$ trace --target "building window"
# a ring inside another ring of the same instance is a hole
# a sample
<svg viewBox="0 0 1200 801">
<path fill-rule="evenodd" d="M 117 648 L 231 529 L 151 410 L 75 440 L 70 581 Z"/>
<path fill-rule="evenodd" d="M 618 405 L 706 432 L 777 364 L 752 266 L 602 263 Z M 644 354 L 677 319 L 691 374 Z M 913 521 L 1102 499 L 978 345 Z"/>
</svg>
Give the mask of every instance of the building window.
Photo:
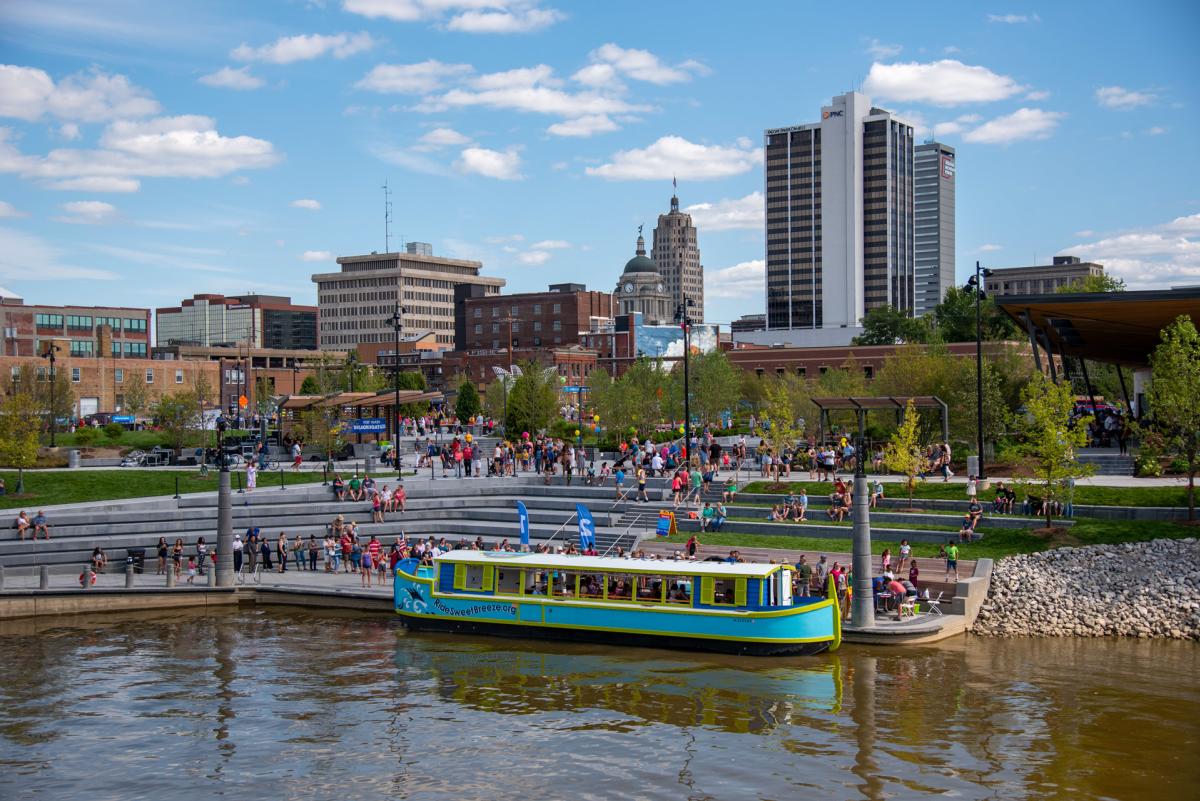
<svg viewBox="0 0 1200 801">
<path fill-rule="evenodd" d="M 58 314 L 35 314 L 35 323 L 37 327 L 61 328 L 63 324 L 63 316 Z"/>
<path fill-rule="evenodd" d="M 807 374 L 807 371 L 805 367 L 796 367 L 796 375 L 801 378 L 806 378 Z"/>
<path fill-rule="evenodd" d="M 71 379 L 73 383 L 79 383 L 81 380 L 81 368 L 77 367 L 71 367 Z"/>
<path fill-rule="evenodd" d="M 478 335 L 482 333 L 482 325 L 480 324 L 475 324 L 474 327 L 474 332 L 477 336 Z"/>
<path fill-rule="evenodd" d="M 499 341 L 495 339 L 493 339 L 491 345 L 491 349 L 495 350 L 499 349 Z"/>
<path fill-rule="evenodd" d="M 491 316 L 496 319 L 499 315 L 499 308 L 494 306 L 491 309 Z"/>
<path fill-rule="evenodd" d="M 70 355 L 78 357 L 91 357 L 93 354 L 93 341 L 77 341 L 73 340 L 70 344 Z"/>
<path fill-rule="evenodd" d="M 873 366 L 864 366 L 864 374 L 865 378 L 869 380 L 873 378 Z"/>
<path fill-rule="evenodd" d="M 154 381 L 154 373 L 153 369 L 147 369 L 145 372 L 145 382 L 148 384 L 152 384 Z"/>
<path fill-rule="evenodd" d="M 126 331 L 145 333 L 147 329 L 146 320 L 144 319 L 124 319 L 124 327 Z"/>
<path fill-rule="evenodd" d="M 552 306 L 552 313 L 556 315 L 561 313 L 561 303 L 554 303 Z"/>
<path fill-rule="evenodd" d="M 542 308 L 541 304 L 534 304 L 533 309 L 533 314 L 542 314 Z"/>
<path fill-rule="evenodd" d="M 520 321 L 514 320 L 511 325 L 511 330 L 515 333 L 520 333 Z"/>
<path fill-rule="evenodd" d="M 518 315 L 519 311 L 518 306 L 512 305 L 510 308 L 510 316 L 514 316 Z"/>
<path fill-rule="evenodd" d="M 482 310 L 479 306 L 473 309 L 473 318 L 477 319 L 481 318 L 482 314 Z"/>
<path fill-rule="evenodd" d="M 89 316 L 68 315 L 66 319 L 68 328 L 76 330 L 91 330 L 93 323 L 93 318 Z"/>
<path fill-rule="evenodd" d="M 115 340 L 110 343 L 110 355 L 114 358 L 120 357 L 121 351 L 121 343 Z"/>
<path fill-rule="evenodd" d="M 542 341 L 540 337 L 534 337 L 533 340 L 533 344 L 535 347 L 539 347 L 542 345 Z"/>
<path fill-rule="evenodd" d="M 114 377 L 115 383 L 123 383 L 124 376 L 124 372 L 123 368 L 116 368 L 114 372 Z"/>
<path fill-rule="evenodd" d="M 761 378 L 764 376 L 764 372 L 765 372 L 763 368 L 755 368 L 755 371 L 756 377 Z"/>
<path fill-rule="evenodd" d="M 538 332 L 542 331 L 542 325 L 541 321 L 533 321 L 533 331 Z"/>
<path fill-rule="evenodd" d="M 518 348 L 520 347 L 520 343 L 519 339 L 514 338 L 512 341 L 512 347 L 514 348 Z"/>
<path fill-rule="evenodd" d="M 181 369 L 176 369 L 175 374 L 175 384 L 182 384 L 184 380 L 184 371 Z"/>
<path fill-rule="evenodd" d="M 499 324 L 497 323 L 493 323 L 492 326 L 492 333 L 498 333 L 499 331 Z"/>
<path fill-rule="evenodd" d="M 125 342 L 125 351 L 126 357 L 132 358 L 137 357 L 144 358 L 146 355 L 146 343 Z"/>
<path fill-rule="evenodd" d="M 555 331 L 562 331 L 562 325 L 560 320 L 555 319 L 552 324 L 552 329 Z"/>
</svg>

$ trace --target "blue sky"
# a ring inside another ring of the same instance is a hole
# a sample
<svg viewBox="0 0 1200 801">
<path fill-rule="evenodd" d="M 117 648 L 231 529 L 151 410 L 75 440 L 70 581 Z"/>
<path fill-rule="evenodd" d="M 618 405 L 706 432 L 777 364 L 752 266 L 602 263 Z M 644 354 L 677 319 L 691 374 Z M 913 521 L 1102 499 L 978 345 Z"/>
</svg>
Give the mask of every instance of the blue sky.
<svg viewBox="0 0 1200 801">
<path fill-rule="evenodd" d="M 5 0 L 0 10 L 0 204 L 0 285 L 32 302 L 164 306 L 196 293 L 260 291 L 315 302 L 310 273 L 334 270 L 333 256 L 383 250 L 383 181 L 393 188 L 393 239 L 429 241 L 436 254 L 480 259 L 515 292 L 569 279 L 611 291 L 643 221 L 649 230 L 668 203 L 675 174 L 683 207 L 693 207 L 706 271 L 708 320 L 719 323 L 762 310 L 762 129 L 813 121 L 831 96 L 856 87 L 958 149 L 958 274 L 963 278 L 977 258 L 992 266 L 1019 266 L 1066 251 L 1102 262 L 1134 288 L 1200 283 L 1200 193 L 1197 154 L 1200 5 L 1189 2 L 1006 4 L 807 3 L 573 3 L 545 0 L 273 0 L 193 3 Z"/>
</svg>

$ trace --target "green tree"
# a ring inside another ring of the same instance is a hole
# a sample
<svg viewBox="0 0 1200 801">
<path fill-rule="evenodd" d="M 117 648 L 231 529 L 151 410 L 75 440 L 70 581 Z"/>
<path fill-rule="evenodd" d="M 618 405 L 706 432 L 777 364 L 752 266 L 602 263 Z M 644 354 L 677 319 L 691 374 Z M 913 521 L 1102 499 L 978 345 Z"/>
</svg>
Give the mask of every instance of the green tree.
<svg viewBox="0 0 1200 801">
<path fill-rule="evenodd" d="M 277 409 L 277 405 L 274 399 L 274 388 L 270 380 L 264 376 L 260 376 L 255 383 L 255 407 L 259 415 L 265 417 L 269 417 L 273 415 Z"/>
<path fill-rule="evenodd" d="M 315 395 L 322 394 L 320 391 L 321 388 L 318 379 L 315 375 L 310 374 L 304 378 L 299 390 L 299 394 L 304 395 Z"/>
<path fill-rule="evenodd" d="M 149 409 L 151 403 L 149 387 L 146 383 L 144 372 L 136 368 L 131 370 L 127 370 L 124 377 L 123 387 L 124 405 L 123 411 L 129 414 L 136 415 L 142 414 Z"/>
<path fill-rule="evenodd" d="M 1119 292 L 1125 291 L 1126 285 L 1122 279 L 1105 274 L 1100 274 L 1077 278 L 1067 285 L 1059 288 L 1055 291 L 1060 294 L 1075 293 L 1096 293 Z"/>
<path fill-rule="evenodd" d="M 418 371 L 401 371 L 399 375 L 399 388 L 402 390 L 409 390 L 426 391 L 426 382 L 423 374 Z M 389 377 L 389 381 L 393 381 L 396 379 Z M 388 385 L 394 387 L 394 383 Z"/>
<path fill-rule="evenodd" d="M 483 408 L 486 415 L 493 420 L 503 421 L 505 416 L 506 394 L 502 381 L 498 379 L 492 381 L 485 389 L 483 397 Z"/>
<path fill-rule="evenodd" d="M 23 470 L 36 464 L 39 446 L 39 435 L 42 425 L 42 411 L 32 393 L 24 391 L 17 391 L 8 395 L 0 407 L 0 460 L 7 466 L 18 468 L 18 484 L 16 490 L 18 494 L 23 492 Z"/>
<path fill-rule="evenodd" d="M 194 390 L 186 390 L 163 395 L 154 406 L 154 420 L 161 427 L 172 449 L 179 452 L 186 447 L 197 444 L 200 439 L 203 428 L 203 420 L 198 399 Z"/>
<path fill-rule="evenodd" d="M 304 410 L 300 416 L 300 427 L 303 432 L 305 443 L 316 448 L 325 455 L 327 461 L 332 461 L 333 454 L 339 450 L 343 444 L 341 436 L 341 423 L 338 417 L 337 409 L 333 407 L 320 407 Z"/>
<path fill-rule="evenodd" d="M 1038 376 L 1028 385 L 1023 393 L 1025 415 L 1017 418 L 1018 427 L 1024 438 L 1017 451 L 1027 460 L 1032 473 L 1030 484 L 1037 487 L 1045 501 L 1043 506 L 1048 528 L 1053 522 L 1052 502 L 1061 500 L 1067 490 L 1065 484 L 1077 478 L 1092 474 L 1093 466 L 1077 462 L 1075 450 L 1087 444 L 1087 426 L 1091 418 L 1080 418 L 1073 426 L 1070 422 L 1070 415 L 1074 407 L 1074 394 L 1069 384 L 1056 384 L 1043 376 Z"/>
<path fill-rule="evenodd" d="M 1200 451 L 1200 334 L 1189 316 L 1182 315 L 1160 332 L 1161 341 L 1151 357 L 1152 382 L 1147 396 L 1154 427 L 1161 433 L 1168 444 L 1174 447 L 1187 464 L 1188 482 L 1188 520 L 1195 520 L 1195 479 Z"/>
<path fill-rule="evenodd" d="M 884 452 L 884 461 L 889 470 L 902 474 L 906 477 L 905 485 L 908 493 L 909 506 L 911 507 L 917 478 L 924 466 L 924 459 L 920 437 L 920 416 L 911 399 L 907 402 L 902 422 L 885 447 Z"/>
<path fill-rule="evenodd" d="M 787 380 L 771 380 L 764 387 L 764 401 L 755 433 L 766 442 L 775 456 L 781 455 L 784 450 L 796 444 L 804 432 L 797 424 L 794 398 Z"/>
<path fill-rule="evenodd" d="M 967 342 L 976 340 L 976 302 L 974 293 L 958 287 L 950 287 L 941 303 L 931 312 L 934 335 L 943 342 Z M 995 304 L 994 300 L 990 297 L 983 300 L 980 305 L 983 339 L 988 340 L 1004 340 L 1013 338 L 1017 332 L 1015 324 Z"/>
<path fill-rule="evenodd" d="M 733 365 L 725 353 L 718 349 L 689 358 L 690 412 L 702 425 L 719 423 L 723 412 L 734 412 L 739 399 L 743 371 Z M 682 365 L 677 365 L 675 371 L 682 377 Z"/>
<path fill-rule="evenodd" d="M 455 411 L 456 417 L 461 421 L 467 421 L 479 415 L 481 411 L 481 403 L 478 391 L 470 380 L 465 378 L 458 384 Z"/>
<path fill-rule="evenodd" d="M 929 332 L 927 323 L 923 319 L 914 318 L 905 312 L 886 304 L 869 311 L 860 321 L 864 332 L 853 339 L 852 345 L 885 345 L 901 343 L 917 343 L 927 341 Z"/>
<path fill-rule="evenodd" d="M 512 381 L 508 392 L 506 430 L 511 437 L 523 432 L 533 434 L 546 428 L 558 410 L 560 381 L 557 372 L 531 361 L 520 365 L 522 374 Z"/>
<path fill-rule="evenodd" d="M 207 375 L 204 372 L 196 371 L 192 391 L 194 395 L 198 406 L 202 409 L 214 403 L 216 400 L 213 387 Z"/>
</svg>

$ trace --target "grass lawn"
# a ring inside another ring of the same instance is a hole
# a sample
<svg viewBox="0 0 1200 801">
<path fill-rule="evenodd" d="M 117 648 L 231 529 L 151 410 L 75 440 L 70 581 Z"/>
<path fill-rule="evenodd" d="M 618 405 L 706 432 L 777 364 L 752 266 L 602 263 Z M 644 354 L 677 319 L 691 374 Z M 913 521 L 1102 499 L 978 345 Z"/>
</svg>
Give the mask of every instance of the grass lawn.
<svg viewBox="0 0 1200 801">
<path fill-rule="evenodd" d="M 1092 505 L 1138 507 L 1186 507 L 1186 486 L 1174 487 L 1111 487 L 1077 486 L 1074 491 L 1074 503 L 1082 505 Z M 931 499 L 966 500 L 966 489 L 964 484 L 943 483 L 939 480 L 918 482 L 913 494 L 914 499 Z M 786 495 L 791 489 L 787 487 L 776 489 L 766 482 L 757 481 L 747 485 L 742 491 L 746 493 L 765 493 Z M 885 498 L 908 498 L 903 483 L 884 482 Z M 802 484 L 809 488 L 830 486 L 828 482 L 797 480 L 794 484 Z M 993 493 L 989 490 L 980 494 L 984 500 L 989 500 Z"/>
<path fill-rule="evenodd" d="M 217 471 L 212 470 L 207 478 L 201 478 L 197 472 L 127 469 L 123 470 L 24 471 L 25 494 L 14 495 L 17 484 L 17 472 L 0 470 L 0 476 L 5 482 L 7 494 L 0 496 L 0 508 L 19 508 L 30 509 L 57 504 L 132 498 L 174 494 L 176 477 L 178 477 L 180 494 L 217 490 Z M 285 484 L 320 483 L 323 473 L 307 471 L 295 474 L 284 472 Z M 279 486 L 278 472 L 259 476 L 258 491 L 263 492 Z M 232 486 L 237 489 L 239 476 L 233 475 Z"/>
<path fill-rule="evenodd" d="M 126 430 L 116 439 L 111 439 L 104 434 L 103 429 L 95 429 L 99 435 L 96 440 L 85 445 L 79 445 L 77 434 L 62 432 L 56 433 L 56 445 L 60 447 L 117 447 L 149 449 L 159 445 L 167 446 L 167 439 L 165 434 L 149 430 L 135 431 Z M 48 445 L 48 437 L 44 437 L 43 445 Z"/>
<path fill-rule="evenodd" d="M 1196 536 L 1198 529 L 1164 521 L 1116 521 L 1080 520 L 1063 534 L 1048 538 L 1028 530 L 1002 530 L 986 531 L 983 540 L 960 545 L 960 559 L 997 558 L 1022 553 L 1029 553 L 1067 545 L 1075 546 L 1147 541 L 1162 538 L 1183 538 Z M 824 538 L 726 533 L 704 533 L 699 535 L 702 544 L 735 547 L 753 547 L 850 553 L 852 545 L 851 538 Z M 939 549 L 938 544 L 912 543 L 913 553 L 917 558 L 935 558 Z M 898 542 L 888 539 L 872 538 L 872 552 L 880 555 L 885 547 L 896 553 Z M 680 534 L 666 540 L 670 542 L 685 543 L 689 534 Z"/>
</svg>

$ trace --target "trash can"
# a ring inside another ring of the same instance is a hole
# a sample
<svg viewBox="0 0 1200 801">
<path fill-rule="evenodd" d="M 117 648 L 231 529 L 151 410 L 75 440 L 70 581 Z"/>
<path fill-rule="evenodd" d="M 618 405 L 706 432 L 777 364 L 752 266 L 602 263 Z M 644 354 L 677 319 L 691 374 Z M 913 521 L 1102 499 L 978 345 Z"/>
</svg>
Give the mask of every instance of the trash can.
<svg viewBox="0 0 1200 801">
<path fill-rule="evenodd" d="M 967 472 L 968 476 L 979 476 L 979 457 L 976 455 L 967 456 Z"/>
<path fill-rule="evenodd" d="M 146 548 L 129 548 L 127 551 L 126 565 L 133 565 L 135 574 L 140 574 L 144 572 Z"/>
<path fill-rule="evenodd" d="M 80 451 L 77 449 L 72 449 L 68 451 L 68 468 L 76 469 L 80 467 Z"/>
</svg>

